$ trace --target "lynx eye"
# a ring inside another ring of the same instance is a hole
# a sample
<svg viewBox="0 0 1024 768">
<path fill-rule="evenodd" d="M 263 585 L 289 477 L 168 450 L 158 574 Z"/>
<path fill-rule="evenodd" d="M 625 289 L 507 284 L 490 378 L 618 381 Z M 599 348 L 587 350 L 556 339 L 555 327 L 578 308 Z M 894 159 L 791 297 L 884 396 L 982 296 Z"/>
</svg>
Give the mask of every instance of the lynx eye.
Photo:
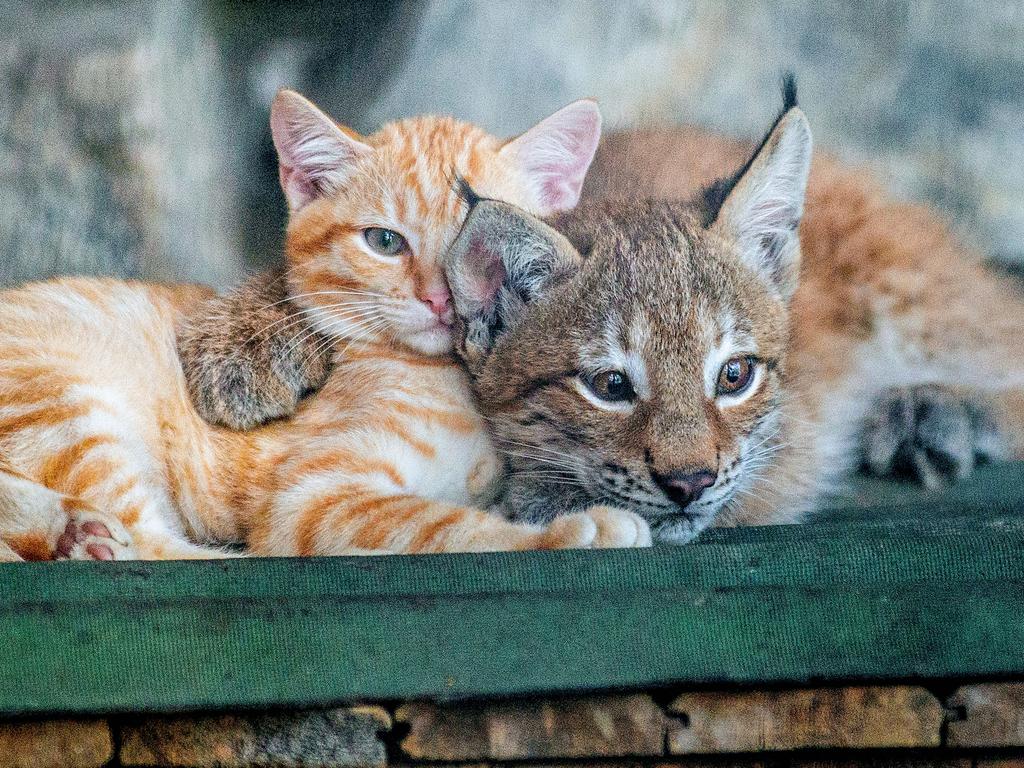
<svg viewBox="0 0 1024 768">
<path fill-rule="evenodd" d="M 625 372 L 614 371 L 606 371 L 584 379 L 585 383 L 594 394 L 602 400 L 610 402 L 628 402 L 634 400 L 636 396 L 633 386 Z"/>
<path fill-rule="evenodd" d="M 719 372 L 716 389 L 716 395 L 727 395 L 738 394 L 748 387 L 753 378 L 756 368 L 756 359 L 749 357 L 734 357 L 725 362 Z"/>
<path fill-rule="evenodd" d="M 366 242 L 373 251 L 384 256 L 396 256 L 408 250 L 408 245 L 404 237 L 393 230 L 376 227 L 371 227 L 363 230 L 363 235 Z"/>
</svg>

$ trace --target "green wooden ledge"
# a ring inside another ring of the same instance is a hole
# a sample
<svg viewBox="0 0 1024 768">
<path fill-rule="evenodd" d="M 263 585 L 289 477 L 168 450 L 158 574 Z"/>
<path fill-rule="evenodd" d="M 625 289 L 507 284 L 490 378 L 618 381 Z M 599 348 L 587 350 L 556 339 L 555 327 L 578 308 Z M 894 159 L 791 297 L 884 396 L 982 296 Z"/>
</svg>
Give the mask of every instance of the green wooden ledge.
<svg viewBox="0 0 1024 768">
<path fill-rule="evenodd" d="M 61 563 L 0 565 L 0 716 L 319 705 L 352 700 L 465 697 L 697 684 L 767 684 L 827 680 L 989 677 L 1024 673 L 1024 464 L 988 468 L 970 483 L 936 496 L 865 484 L 840 506 L 803 525 L 712 531 L 690 547 L 628 551 L 112 564 Z"/>
</svg>

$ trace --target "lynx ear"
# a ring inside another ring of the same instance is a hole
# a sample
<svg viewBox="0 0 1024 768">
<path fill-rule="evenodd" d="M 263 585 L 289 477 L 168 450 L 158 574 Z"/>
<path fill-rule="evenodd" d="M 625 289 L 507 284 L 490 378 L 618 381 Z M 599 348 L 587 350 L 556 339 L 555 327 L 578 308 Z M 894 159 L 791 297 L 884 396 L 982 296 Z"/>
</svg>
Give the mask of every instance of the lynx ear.
<svg viewBox="0 0 1024 768">
<path fill-rule="evenodd" d="M 798 229 L 802 217 L 807 182 L 812 156 L 812 139 L 808 121 L 800 109 L 792 107 L 780 117 L 758 151 L 738 177 L 722 203 L 712 226 L 738 241 L 742 258 L 764 277 L 787 301 L 796 289 L 799 275 L 800 250 Z"/>
<path fill-rule="evenodd" d="M 371 147 L 346 134 L 324 113 L 309 101 L 294 91 L 281 90 L 275 98 L 271 108 L 271 131 L 279 159 L 280 182 L 291 211 L 295 212 L 312 200 L 327 194 L 342 185 L 358 159 L 373 151 Z"/>
<path fill-rule="evenodd" d="M 545 216 L 574 207 L 578 201 L 586 173 L 593 159 L 599 142 L 601 130 L 601 116 L 595 100 L 584 99 L 572 103 L 551 115 L 523 134 L 507 143 L 501 150 L 501 154 L 512 158 L 525 178 L 532 196 L 533 208 L 539 215 Z"/>
<path fill-rule="evenodd" d="M 473 372 L 485 360 L 499 337 L 518 323 L 527 305 L 538 298 L 561 277 L 574 271 L 581 258 L 565 237 L 540 220 L 513 206 L 496 201 L 484 200 L 474 206 L 457 238 L 448 253 L 446 271 L 454 302 L 460 340 L 460 351 Z"/>
</svg>

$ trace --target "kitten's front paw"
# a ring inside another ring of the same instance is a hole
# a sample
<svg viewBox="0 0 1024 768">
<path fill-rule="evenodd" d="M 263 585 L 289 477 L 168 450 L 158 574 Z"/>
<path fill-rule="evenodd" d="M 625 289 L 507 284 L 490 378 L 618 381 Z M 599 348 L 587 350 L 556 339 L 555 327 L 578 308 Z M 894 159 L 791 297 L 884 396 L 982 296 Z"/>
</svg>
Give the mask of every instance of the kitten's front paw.
<svg viewBox="0 0 1024 768">
<path fill-rule="evenodd" d="M 574 548 L 603 548 L 644 547 L 652 545 L 649 526 L 643 518 L 631 512 L 598 505 L 584 512 L 562 516 L 551 522 L 542 536 L 541 548 L 565 549 Z"/>
<path fill-rule="evenodd" d="M 71 516 L 64 530 L 57 539 L 54 555 L 57 560 L 125 560 L 136 559 L 131 538 L 124 526 L 115 517 L 90 510 L 76 510 Z"/>
<path fill-rule="evenodd" d="M 983 404 L 938 385 L 920 385 L 889 390 L 881 396 L 866 421 L 862 441 L 862 464 L 869 473 L 882 477 L 911 477 L 930 489 L 968 476 L 977 465 L 999 458 L 1005 454 L 1005 445 L 999 434 L 994 421 Z"/>
</svg>

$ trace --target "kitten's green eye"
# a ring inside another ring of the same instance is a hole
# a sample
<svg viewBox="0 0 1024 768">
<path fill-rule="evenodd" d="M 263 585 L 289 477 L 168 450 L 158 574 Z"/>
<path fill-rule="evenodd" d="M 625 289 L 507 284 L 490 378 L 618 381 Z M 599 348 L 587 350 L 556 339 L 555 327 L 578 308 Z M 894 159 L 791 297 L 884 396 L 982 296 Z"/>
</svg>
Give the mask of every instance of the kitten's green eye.
<svg viewBox="0 0 1024 768">
<path fill-rule="evenodd" d="M 627 375 L 619 371 L 606 371 L 591 377 L 585 377 L 584 381 L 593 393 L 601 399 L 610 402 L 627 402 L 636 399 L 636 393 Z"/>
<path fill-rule="evenodd" d="M 364 239 L 371 249 L 380 255 L 389 256 L 396 256 L 408 250 L 408 244 L 403 236 L 392 230 L 376 227 L 370 227 L 363 231 Z"/>
<path fill-rule="evenodd" d="M 716 391 L 716 395 L 726 395 L 737 394 L 745 389 L 752 381 L 756 368 L 756 359 L 749 357 L 736 357 L 728 360 L 721 368 L 718 377 Z"/>
</svg>

